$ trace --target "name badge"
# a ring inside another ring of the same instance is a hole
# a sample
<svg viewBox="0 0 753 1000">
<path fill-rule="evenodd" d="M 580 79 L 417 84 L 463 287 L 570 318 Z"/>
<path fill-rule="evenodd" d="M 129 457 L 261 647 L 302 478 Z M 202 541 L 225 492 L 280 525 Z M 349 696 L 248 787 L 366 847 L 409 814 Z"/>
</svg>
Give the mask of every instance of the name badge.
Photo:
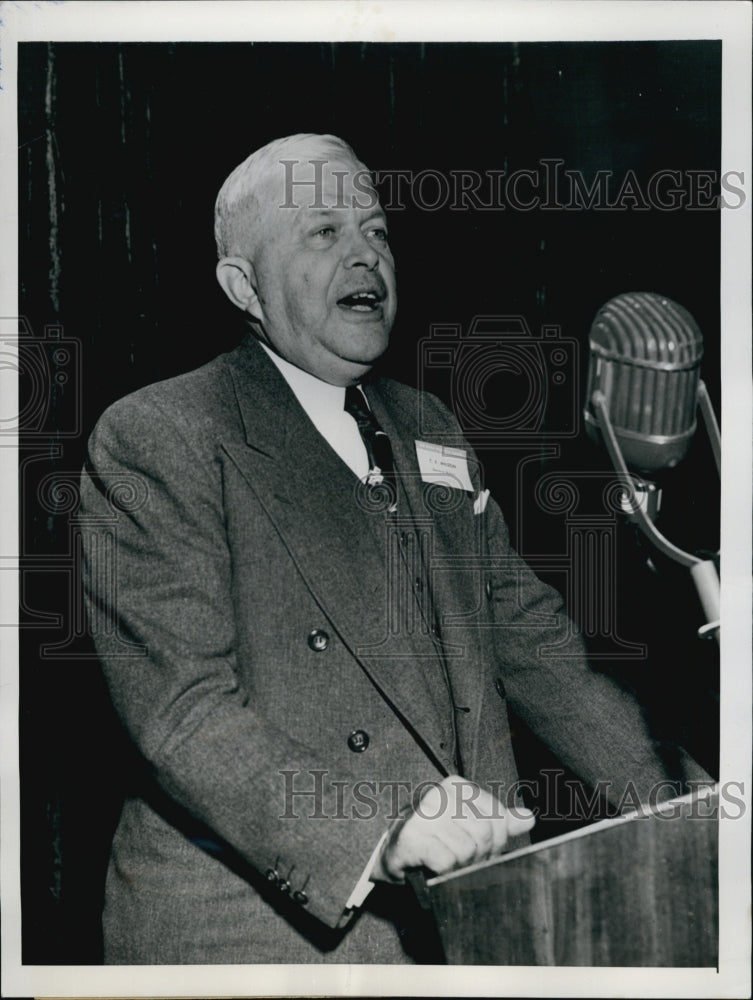
<svg viewBox="0 0 753 1000">
<path fill-rule="evenodd" d="M 468 468 L 467 456 L 464 449 L 447 447 L 416 440 L 415 445 L 420 472 L 423 481 L 471 492 L 473 489 Z"/>
</svg>

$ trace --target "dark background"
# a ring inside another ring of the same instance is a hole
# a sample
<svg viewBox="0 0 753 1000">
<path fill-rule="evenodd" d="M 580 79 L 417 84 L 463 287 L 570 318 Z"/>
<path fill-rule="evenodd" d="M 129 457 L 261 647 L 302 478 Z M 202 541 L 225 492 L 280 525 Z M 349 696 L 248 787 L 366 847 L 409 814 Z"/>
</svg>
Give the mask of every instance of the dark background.
<svg viewBox="0 0 753 1000">
<path fill-rule="evenodd" d="M 590 184 L 598 170 L 612 170 L 618 186 L 629 169 L 643 182 L 658 169 L 687 170 L 719 171 L 721 43 L 714 42 L 520 44 L 23 44 L 19 47 L 20 303 L 34 339 L 22 373 L 22 526 L 21 741 L 23 960 L 27 963 L 91 963 L 100 960 L 99 911 L 108 845 L 123 789 L 123 748 L 84 629 L 76 576 L 75 484 L 90 429 L 106 405 L 135 388 L 195 367 L 238 342 L 243 324 L 216 284 L 212 218 L 214 197 L 226 174 L 255 148 L 275 137 L 305 130 L 340 134 L 373 170 L 535 170 L 543 157 L 560 158 Z M 537 476 L 551 472 L 607 474 L 606 459 L 582 436 L 557 436 L 581 406 L 589 327 L 600 304 L 624 291 L 658 291 L 689 308 L 704 333 L 706 354 L 702 373 L 719 412 L 719 214 L 718 210 L 427 211 L 409 200 L 389 220 L 398 270 L 400 306 L 385 369 L 413 385 L 428 374 L 418 363 L 420 343 L 437 323 L 468 327 L 475 315 L 522 315 L 535 337 L 543 325 L 555 325 L 580 348 L 569 356 L 566 380 L 572 391 L 552 399 L 539 435 L 526 443 L 475 441 L 521 550 L 569 597 L 576 622 L 583 614 L 556 559 L 566 547 L 566 513 L 554 516 L 532 500 Z M 718 737 L 718 659 L 715 645 L 694 637 L 703 620 L 686 573 L 655 558 L 654 573 L 631 526 L 614 524 L 614 574 L 593 584 L 615 606 L 608 635 L 588 635 L 594 664 L 638 692 L 658 740 L 682 742 L 715 774 Z M 718 545 L 718 484 L 704 435 L 699 433 L 684 464 L 663 476 L 664 502 L 660 527 L 685 549 L 715 551 Z M 551 762 L 521 728 L 518 747 L 524 776 Z M 486 387 L 491 408 L 519 398 L 521 388 L 502 373 Z M 430 370 L 426 383 L 453 404 L 453 384 Z M 595 495 L 583 488 L 583 514 L 599 518 Z M 62 328 L 62 355 L 54 328 Z"/>
</svg>

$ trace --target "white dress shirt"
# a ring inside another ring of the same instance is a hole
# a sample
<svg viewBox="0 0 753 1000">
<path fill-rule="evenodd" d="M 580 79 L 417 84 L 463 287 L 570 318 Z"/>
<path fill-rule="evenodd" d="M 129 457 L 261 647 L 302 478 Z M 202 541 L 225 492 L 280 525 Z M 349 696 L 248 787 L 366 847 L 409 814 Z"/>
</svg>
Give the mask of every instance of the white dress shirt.
<svg viewBox="0 0 753 1000">
<path fill-rule="evenodd" d="M 318 431 L 337 454 L 359 478 L 363 479 L 369 472 L 367 452 L 355 419 L 344 410 L 345 388 L 332 385 L 301 369 L 279 356 L 263 343 L 261 345 L 282 374 L 290 388 Z"/>
</svg>

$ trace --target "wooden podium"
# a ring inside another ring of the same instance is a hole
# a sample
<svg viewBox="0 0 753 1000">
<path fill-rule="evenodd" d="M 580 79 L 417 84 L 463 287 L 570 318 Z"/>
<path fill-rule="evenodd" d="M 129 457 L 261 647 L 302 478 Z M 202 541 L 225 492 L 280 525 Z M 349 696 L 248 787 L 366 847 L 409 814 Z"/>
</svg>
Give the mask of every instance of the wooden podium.
<svg viewBox="0 0 753 1000">
<path fill-rule="evenodd" d="M 433 911 L 448 963 L 470 965 L 716 967 L 718 952 L 718 893 L 717 889 L 718 789 L 705 796 L 687 796 L 661 804 L 653 809 L 605 821 L 444 876 L 429 879 L 421 889 L 422 902 Z"/>
</svg>

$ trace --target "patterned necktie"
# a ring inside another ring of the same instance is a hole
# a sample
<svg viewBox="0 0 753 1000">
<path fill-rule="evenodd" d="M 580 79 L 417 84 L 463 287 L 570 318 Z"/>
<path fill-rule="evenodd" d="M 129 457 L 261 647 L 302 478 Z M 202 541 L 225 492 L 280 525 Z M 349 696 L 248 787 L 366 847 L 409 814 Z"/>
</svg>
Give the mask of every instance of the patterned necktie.
<svg viewBox="0 0 753 1000">
<path fill-rule="evenodd" d="M 397 492 L 392 449 L 388 435 L 383 431 L 369 407 L 361 390 L 355 386 L 346 387 L 344 410 L 354 418 L 366 449 L 369 465 L 367 485 L 381 488 L 388 502 L 387 506 L 390 511 L 396 510 Z"/>
</svg>

